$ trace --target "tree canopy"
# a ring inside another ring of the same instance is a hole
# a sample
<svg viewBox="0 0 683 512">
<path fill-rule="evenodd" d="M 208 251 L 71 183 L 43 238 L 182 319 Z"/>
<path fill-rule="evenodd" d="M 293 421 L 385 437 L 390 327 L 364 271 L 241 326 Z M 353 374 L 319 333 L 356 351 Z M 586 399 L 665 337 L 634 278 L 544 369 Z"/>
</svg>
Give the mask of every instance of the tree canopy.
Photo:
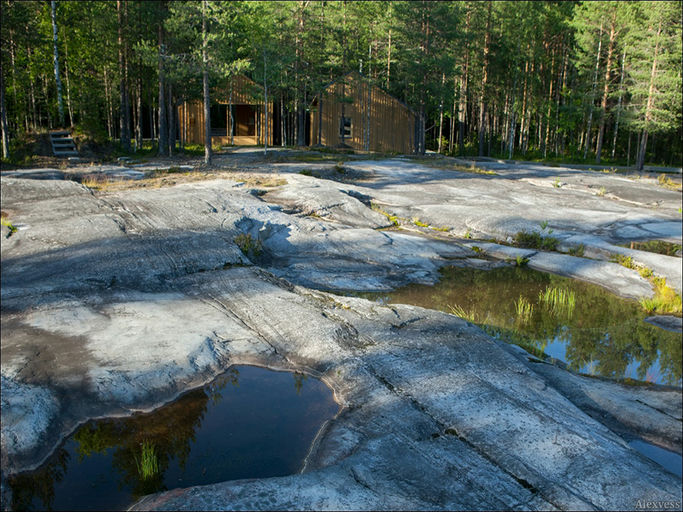
<svg viewBox="0 0 683 512">
<path fill-rule="evenodd" d="M 316 115 L 316 99 L 325 94 L 325 86 L 353 70 L 413 108 L 417 119 L 418 151 L 437 150 L 443 153 L 637 164 L 651 163 L 681 165 L 681 2 L 450 2 L 328 1 L 264 2 L 172 1 L 152 2 L 121 0 L 114 2 L 57 0 L 53 2 L 1 0 L 3 147 L 7 158 L 12 142 L 25 133 L 70 126 L 97 138 L 119 139 L 123 148 L 140 148 L 143 138 L 156 140 L 161 154 L 176 150 L 176 107 L 186 100 L 203 98 L 203 72 L 214 87 L 243 72 L 262 86 L 283 116 L 280 144 L 304 145 L 307 116 Z"/>
</svg>

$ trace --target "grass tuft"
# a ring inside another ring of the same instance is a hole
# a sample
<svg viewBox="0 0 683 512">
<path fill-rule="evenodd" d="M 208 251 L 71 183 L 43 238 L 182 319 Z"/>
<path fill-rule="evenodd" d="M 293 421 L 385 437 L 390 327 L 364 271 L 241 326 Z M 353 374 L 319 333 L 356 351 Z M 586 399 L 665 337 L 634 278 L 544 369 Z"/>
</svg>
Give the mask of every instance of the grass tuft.
<svg viewBox="0 0 683 512">
<path fill-rule="evenodd" d="M 569 254 L 573 256 L 582 257 L 584 256 L 585 248 L 584 244 L 580 244 L 578 245 L 570 248 L 569 250 Z"/>
<path fill-rule="evenodd" d="M 533 305 L 524 297 L 521 294 L 519 298 L 515 303 L 515 308 L 517 316 L 516 320 L 519 324 L 524 325 L 529 323 L 533 315 L 534 309 Z"/>
<path fill-rule="evenodd" d="M 653 277 L 651 281 L 654 287 L 655 295 L 652 299 L 644 298 L 639 301 L 641 306 L 647 313 L 666 314 L 672 314 L 680 316 L 682 313 L 682 305 L 681 296 L 676 293 L 673 289 L 666 285 L 666 278 L 658 277 Z"/>
<path fill-rule="evenodd" d="M 570 318 L 573 314 L 576 303 L 576 298 L 574 292 L 564 288 L 551 287 L 547 287 L 545 291 L 539 293 L 539 303 L 541 303 L 551 312 L 558 317 Z"/>
<path fill-rule="evenodd" d="M 375 203 L 371 203 L 371 209 L 383 215 L 388 218 L 389 221 L 396 226 L 400 226 L 399 218 L 396 216 L 392 215 L 381 208 Z"/>
<path fill-rule="evenodd" d="M 262 250 L 262 244 L 260 240 L 252 237 L 251 234 L 242 234 L 237 235 L 233 240 L 240 249 L 244 255 L 249 256 L 253 256 L 257 257 L 261 254 Z"/>
<path fill-rule="evenodd" d="M 682 186 L 672 180 L 664 174 L 660 174 L 658 177 L 658 181 L 659 185 L 667 189 L 671 190 L 680 191 L 682 190 Z"/>
<path fill-rule="evenodd" d="M 448 307 L 451 313 L 472 323 L 476 323 L 476 311 L 471 311 L 469 312 L 465 311 L 461 306 L 457 305 L 451 306 L 449 305 Z"/>
<path fill-rule="evenodd" d="M 155 477 L 159 472 L 158 458 L 155 449 L 154 444 L 145 440 L 141 445 L 141 455 L 139 460 L 136 454 L 135 456 L 135 460 L 139 475 L 145 480 Z"/>
<path fill-rule="evenodd" d="M 559 242 L 557 238 L 549 236 L 543 236 L 536 232 L 519 231 L 515 236 L 514 243 L 517 247 L 539 249 L 549 251 L 555 251 Z"/>
</svg>

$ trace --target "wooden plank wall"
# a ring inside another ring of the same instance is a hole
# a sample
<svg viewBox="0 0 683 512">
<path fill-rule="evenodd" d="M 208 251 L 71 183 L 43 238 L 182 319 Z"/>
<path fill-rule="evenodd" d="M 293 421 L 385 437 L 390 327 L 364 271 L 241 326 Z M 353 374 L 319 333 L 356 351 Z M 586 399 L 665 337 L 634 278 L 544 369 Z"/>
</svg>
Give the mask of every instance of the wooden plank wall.
<svg viewBox="0 0 683 512">
<path fill-rule="evenodd" d="M 194 100 L 181 104 L 178 108 L 178 113 L 180 128 L 179 136 L 184 144 L 204 144 L 204 121 L 203 102 L 200 100 Z M 257 134 L 253 136 L 239 135 L 235 135 L 234 139 L 235 145 L 254 145 L 263 144 L 264 137 L 265 113 L 262 107 L 259 115 L 260 119 Z M 268 106 L 269 110 L 269 145 L 273 145 L 274 136 L 273 125 L 273 103 L 269 102 Z M 224 145 L 230 143 L 230 136 L 224 137 L 214 136 L 212 139 L 212 144 L 220 144 Z M 236 125 L 236 133 L 238 133 Z"/>
<path fill-rule="evenodd" d="M 368 107 L 370 115 L 370 150 L 378 152 L 393 152 L 407 154 L 411 154 L 415 151 L 414 142 L 415 115 L 399 101 L 375 86 L 370 86 L 370 100 L 368 105 L 368 85 L 359 74 L 354 72 L 344 78 L 346 85 L 338 82 L 328 87 L 326 96 L 322 102 L 322 127 L 321 142 L 323 146 L 334 147 L 341 143 L 340 130 L 340 122 L 342 114 L 342 105 L 338 98 L 342 96 L 342 89 L 345 96 L 353 99 L 353 103 L 345 103 L 344 108 L 344 115 L 352 120 L 352 136 L 345 139 L 345 144 L 357 150 L 365 150 L 365 143 Z M 318 111 L 311 114 L 311 144 L 318 144 Z"/>
</svg>

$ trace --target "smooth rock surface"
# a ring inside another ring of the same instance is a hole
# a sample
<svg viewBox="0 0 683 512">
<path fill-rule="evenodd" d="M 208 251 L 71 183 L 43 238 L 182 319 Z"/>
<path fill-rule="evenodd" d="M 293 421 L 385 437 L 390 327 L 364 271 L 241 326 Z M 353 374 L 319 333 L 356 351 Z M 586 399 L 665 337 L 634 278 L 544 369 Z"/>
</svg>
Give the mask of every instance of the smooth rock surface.
<svg viewBox="0 0 683 512">
<path fill-rule="evenodd" d="M 219 179 L 156 189 L 135 189 L 95 194 L 77 183 L 1 177 L 3 208 L 22 229 L 2 240 L 2 507 L 7 505 L 6 475 L 37 466 L 65 436 L 86 419 L 152 409 L 209 380 L 232 364 L 252 364 L 306 372 L 324 379 L 344 409 L 320 434 L 299 474 L 280 478 L 238 481 L 170 491 L 141 499 L 136 509 L 633 509 L 637 500 L 680 501 L 681 484 L 678 478 L 630 448 L 621 436 L 637 435 L 680 450 L 680 389 L 653 388 L 646 391 L 581 377 L 536 361 L 525 353 L 495 340 L 458 317 L 410 306 L 386 306 L 316 290 L 387 289 L 413 281 L 435 282 L 440 267 L 450 263 L 482 265 L 477 253 L 458 243 L 372 228 L 382 223 L 366 205 L 369 197 L 433 224 L 504 234 L 547 217 L 523 187 L 541 189 L 556 201 L 556 189 L 522 184 L 514 214 L 482 207 L 514 194 L 523 176 L 496 177 L 436 170 L 399 160 L 360 163 L 375 179 L 353 184 L 325 182 L 318 201 L 314 178 L 301 176 L 268 194 L 267 203 L 233 180 Z M 607 263 L 536 252 L 537 265 L 609 284 L 616 277 Z M 569 197 L 560 230 L 611 233 L 607 227 L 597 228 L 586 203 L 573 222 Z M 286 201 L 297 201 L 297 189 L 312 211 L 326 211 L 329 220 L 287 212 Z M 624 269 L 619 294 L 646 294 L 628 268 Z M 648 219 L 619 206 L 622 215 L 644 225 L 673 214 L 661 206 Z M 241 252 L 237 235 L 250 235 L 262 250 Z M 451 217 L 427 218 L 440 210 Z M 529 177 L 541 171 L 517 169 Z"/>
</svg>

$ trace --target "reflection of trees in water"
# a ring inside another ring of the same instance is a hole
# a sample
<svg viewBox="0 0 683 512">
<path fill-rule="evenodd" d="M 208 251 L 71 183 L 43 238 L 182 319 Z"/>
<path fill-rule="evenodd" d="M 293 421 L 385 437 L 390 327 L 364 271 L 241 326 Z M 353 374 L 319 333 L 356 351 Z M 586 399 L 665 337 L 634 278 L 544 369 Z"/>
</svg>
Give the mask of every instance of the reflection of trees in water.
<svg viewBox="0 0 683 512">
<path fill-rule="evenodd" d="M 12 510 L 30 510 L 34 508 L 35 500 L 40 500 L 43 509 L 52 509 L 55 495 L 54 488 L 55 483 L 62 480 L 66 472 L 70 457 L 66 449 L 60 448 L 50 457 L 48 462 L 34 472 L 15 475 L 8 478 L 8 483 L 12 490 Z"/>
<path fill-rule="evenodd" d="M 659 359 L 662 381 L 676 385 L 681 381 L 681 351 L 680 334 L 665 331 L 644 322 L 645 314 L 637 303 L 619 298 L 595 285 L 519 267 L 508 267 L 486 271 L 451 267 L 443 269 L 441 281 L 434 286 L 411 285 L 390 294 L 390 302 L 412 304 L 450 312 L 449 306 L 458 305 L 466 312 L 476 312 L 476 321 L 489 332 L 538 353 L 547 343 L 555 340 L 565 342 L 567 365 L 577 371 L 592 363 L 597 375 L 622 378 L 629 364 L 638 362 L 637 375 L 640 380 L 648 379 L 647 370 Z M 563 314 L 561 310 L 552 311 L 539 301 L 539 294 L 552 287 L 573 291 L 577 297 L 573 314 Z M 527 323 L 517 322 L 515 302 L 521 296 L 534 306 L 533 314 Z"/>
<path fill-rule="evenodd" d="M 187 393 L 175 401 L 147 414 L 136 414 L 130 417 L 91 421 L 82 426 L 73 436 L 76 445 L 77 461 L 70 461 L 69 453 L 62 447 L 38 470 L 9 478 L 9 483 L 12 489 L 13 510 L 32 509 L 31 503 L 36 499 L 42 502 L 42 508 L 51 508 L 55 497 L 54 486 L 66 476 L 69 463 L 80 463 L 86 458 L 96 454 L 104 454 L 112 448 L 112 467 L 120 474 L 119 489 L 130 488 L 134 498 L 164 490 L 164 475 L 172 459 L 176 459 L 181 469 L 185 467 L 197 431 L 200 427 L 206 413 L 209 399 L 215 404 L 222 398 L 221 391 L 229 384 L 238 385 L 239 370 L 233 367 L 205 387 Z M 152 443 L 159 471 L 147 478 L 142 478 L 139 469 L 142 443 Z"/>
<path fill-rule="evenodd" d="M 298 372 L 294 372 L 293 374 L 295 391 L 297 395 L 300 395 L 304 382 L 307 378 L 306 374 Z"/>
</svg>

